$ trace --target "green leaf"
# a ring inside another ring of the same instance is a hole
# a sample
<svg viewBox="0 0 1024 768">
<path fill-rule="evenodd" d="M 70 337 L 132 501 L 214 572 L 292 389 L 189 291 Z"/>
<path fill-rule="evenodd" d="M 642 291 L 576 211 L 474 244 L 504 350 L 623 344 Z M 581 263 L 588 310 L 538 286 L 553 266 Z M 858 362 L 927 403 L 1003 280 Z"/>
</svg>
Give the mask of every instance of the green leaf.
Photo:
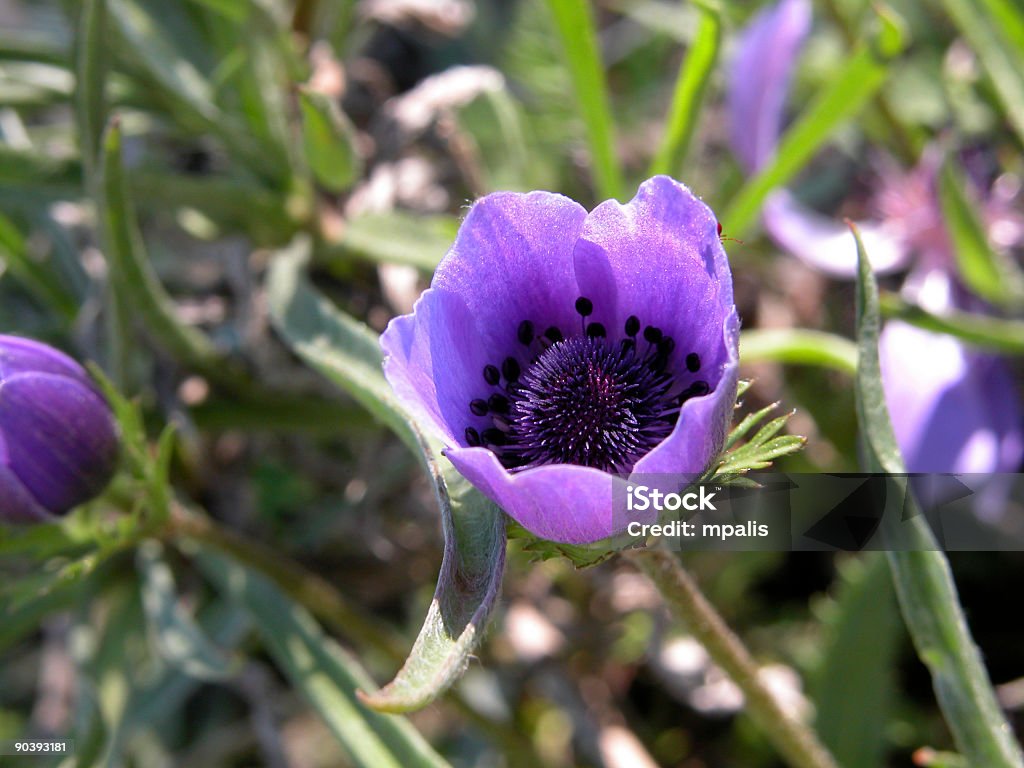
<svg viewBox="0 0 1024 768">
<path fill-rule="evenodd" d="M 822 663 L 816 673 L 817 683 L 814 688 L 815 718 L 816 731 L 843 768 L 875 768 L 886 764 L 886 733 L 892 714 L 896 688 L 896 665 L 902 637 L 900 619 L 885 558 L 879 553 L 871 552 L 862 559 L 847 561 L 840 570 L 840 585 L 833 611 L 827 621 L 828 638 Z"/>
<path fill-rule="evenodd" d="M 938 701 L 958 748 L 971 765 L 993 768 L 1024 768 L 1024 758 L 998 705 L 979 652 L 969 632 L 948 564 L 907 488 L 908 510 L 901 518 L 885 516 L 881 529 L 886 541 L 888 559 L 902 614 L 920 658 L 929 669 Z M 859 355 L 855 394 L 867 471 L 901 475 L 906 471 L 889 419 L 881 377 L 878 349 L 880 318 L 877 284 L 858 232 L 854 228 L 859 264 L 857 290 L 857 332 Z"/>
<path fill-rule="evenodd" d="M 201 553 L 197 563 L 222 592 L 249 610 L 264 645 L 293 686 L 305 696 L 349 754 L 354 764 L 363 768 L 441 768 L 448 765 L 403 718 L 368 711 L 357 700 L 356 691 L 371 689 L 373 682 L 354 657 L 328 637 L 308 613 L 290 600 L 262 576 L 218 555 Z"/>
<path fill-rule="evenodd" d="M 299 238 L 289 251 L 278 254 L 268 276 L 268 291 L 272 321 L 289 346 L 310 365 L 344 389 L 397 433 L 425 464 L 433 486 L 441 514 L 445 548 L 437 589 L 425 623 L 406 663 L 391 684 L 378 693 L 367 697 L 367 701 L 382 711 L 406 711 L 422 707 L 442 693 L 461 674 L 482 633 L 483 626 L 497 596 L 503 574 L 505 545 L 504 519 L 500 511 L 460 477 L 448 463 L 442 470 L 431 445 L 395 399 L 382 373 L 382 356 L 377 335 L 330 304 L 309 285 L 301 271 L 308 257 L 308 241 Z"/>
<path fill-rule="evenodd" d="M 15 149 L 0 141 L 0 184 L 24 189 L 25 187 L 49 193 L 60 198 L 70 199 L 79 197 L 82 177 L 82 168 L 77 158 L 54 156 L 24 149 Z"/>
<path fill-rule="evenodd" d="M 204 334 L 178 320 L 172 301 L 161 284 L 145 252 L 124 174 L 121 153 L 122 138 L 120 124 L 115 118 L 108 127 L 104 141 L 99 202 L 101 233 L 109 263 L 114 290 L 124 304 L 135 311 L 156 342 L 185 364 L 193 367 L 213 378 L 223 378 L 224 360 Z"/>
<path fill-rule="evenodd" d="M 156 649 L 167 663 L 191 676 L 203 680 L 221 680 L 237 672 L 237 665 L 224 650 L 213 643 L 178 601 L 173 573 L 162 557 L 163 548 L 159 543 L 151 540 L 143 543 L 137 550 L 136 561 L 142 577 L 141 590 L 142 602 Z"/>
<path fill-rule="evenodd" d="M 107 19 L 107 0 L 84 0 L 76 40 L 75 65 L 76 69 L 75 112 L 78 139 L 87 177 L 90 184 L 99 156 L 103 132 L 106 122 L 106 77 L 109 64 L 108 58 L 109 49 Z"/>
<path fill-rule="evenodd" d="M 377 335 L 366 326 L 338 309 L 316 292 L 306 279 L 303 271 L 309 259 L 309 239 L 303 236 L 296 239 L 290 247 L 275 256 L 267 277 L 267 290 L 271 320 L 276 330 L 293 351 L 308 364 L 346 391 L 371 413 L 401 437 L 414 452 L 419 453 L 419 442 L 405 413 L 396 400 L 382 373 L 383 358 Z"/>
<path fill-rule="evenodd" d="M 744 331 L 740 337 L 740 363 L 749 363 L 765 361 L 816 366 L 834 369 L 850 375 L 855 375 L 857 362 L 857 346 L 848 339 L 829 333 L 799 329 L 769 329 Z"/>
<path fill-rule="evenodd" d="M 554 19 L 572 81 L 575 97 L 586 128 L 597 191 L 604 198 L 621 198 L 624 190 L 620 167 L 616 156 L 615 131 L 608 95 L 604 70 L 600 54 L 591 4 L 586 0 L 547 0 L 547 5 Z"/>
<path fill-rule="evenodd" d="M 765 199 L 771 191 L 789 182 L 806 164 L 829 138 L 837 127 L 860 112 L 887 79 L 890 61 L 902 52 L 904 45 L 903 35 L 898 25 L 887 15 L 880 15 L 881 28 L 873 38 L 854 51 L 841 68 L 781 138 L 774 156 L 753 178 L 749 179 L 733 199 L 721 218 L 725 231 L 738 238 L 747 236 Z"/>
<path fill-rule="evenodd" d="M 960 275 L 968 286 L 979 296 L 993 303 L 1017 309 L 1024 304 L 1024 274 L 1008 257 L 991 249 L 984 225 L 977 212 L 977 207 L 969 198 L 966 180 L 951 160 L 947 160 L 939 176 L 938 192 L 945 225 L 951 237 Z"/>
<path fill-rule="evenodd" d="M 1009 320 L 973 313 L 953 310 L 940 315 L 932 313 L 919 306 L 911 304 L 894 294 L 882 294 L 879 303 L 885 317 L 898 319 L 924 329 L 955 336 L 966 342 L 998 352 L 1017 355 L 1024 355 L 1024 321 Z"/>
<path fill-rule="evenodd" d="M 72 320 L 77 314 L 80 308 L 78 300 L 61 283 L 54 268 L 47 261 L 39 261 L 29 256 L 27 240 L 12 222 L 0 212 L 0 259 L 12 276 L 42 302 L 68 320 Z"/>
<path fill-rule="evenodd" d="M 1024 51 L 1019 46 L 1024 25 L 1019 9 L 1009 13 L 1008 3 L 984 0 L 940 0 L 961 33 L 966 38 L 991 80 L 1006 117 L 1016 132 L 1020 141 L 1024 144 Z M 1005 37 L 1008 33 L 1016 45 Z M 995 19 L 989 12 L 995 11 Z"/>
<path fill-rule="evenodd" d="M 318 182 L 328 191 L 341 192 L 348 188 L 362 175 L 362 160 L 356 148 L 354 128 L 335 102 L 324 94 L 302 87 L 299 95 L 306 160 Z"/>
<path fill-rule="evenodd" d="M 700 113 L 704 95 L 717 60 L 721 39 L 721 21 L 718 9 L 698 4 L 699 19 L 695 35 L 677 78 L 672 102 L 666 122 L 665 135 L 649 169 L 649 176 L 660 174 L 679 175 Z"/>
<path fill-rule="evenodd" d="M 326 247 L 322 256 L 329 263 L 349 257 L 354 257 L 375 263 L 388 263 L 409 265 L 428 273 L 432 273 L 453 242 L 459 226 L 458 220 L 450 216 L 422 216 L 397 211 L 385 214 L 365 214 L 351 219 L 347 222 L 343 238 L 339 243 Z"/>
</svg>

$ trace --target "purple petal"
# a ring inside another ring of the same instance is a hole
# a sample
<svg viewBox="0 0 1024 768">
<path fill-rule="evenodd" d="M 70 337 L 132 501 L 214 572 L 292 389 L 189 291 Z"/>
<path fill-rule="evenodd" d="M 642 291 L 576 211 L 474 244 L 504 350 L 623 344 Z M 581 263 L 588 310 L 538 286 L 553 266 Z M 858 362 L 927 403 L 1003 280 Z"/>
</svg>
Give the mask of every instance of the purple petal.
<svg viewBox="0 0 1024 768">
<path fill-rule="evenodd" d="M 464 431 L 467 426 L 481 427 L 481 418 L 470 413 L 469 404 L 483 389 L 482 369 L 490 362 L 487 346 L 480 340 L 478 325 L 461 297 L 438 289 L 429 289 L 417 300 L 412 314 L 393 319 L 382 336 L 381 344 L 385 354 L 384 373 L 399 399 L 421 423 L 432 426 L 449 446 L 464 444 Z"/>
<path fill-rule="evenodd" d="M 11 523 L 24 523 L 45 522 L 56 518 L 40 506 L 20 481 L 4 464 L 0 463 L 0 521 Z M 0 442 L 2 442 L 2 435 L 0 435 Z"/>
<path fill-rule="evenodd" d="M 655 325 L 677 342 L 670 367 L 679 370 L 681 360 L 688 352 L 697 352 L 703 362 L 699 377 L 714 387 L 730 354 L 721 334 L 733 305 L 732 279 L 727 258 L 718 234 L 717 220 L 711 210 L 683 185 L 666 176 L 657 176 L 643 183 L 632 201 L 624 206 L 613 200 L 602 203 L 586 219 L 575 254 L 576 277 L 581 293 L 594 301 L 594 317 L 617 335 L 622 334 L 627 317 L 635 314 L 644 326 Z"/>
<path fill-rule="evenodd" d="M 44 509 L 59 515 L 98 493 L 109 479 L 116 465 L 118 446 L 116 429 L 106 403 L 88 386 L 75 379 L 50 373 L 20 373 L 0 383 L 0 420 L 7 445 L 7 468 Z"/>
<path fill-rule="evenodd" d="M 1024 456 L 1024 423 L 1011 372 L 1000 358 L 969 350 L 953 337 L 926 331 L 894 320 L 884 328 L 879 341 L 879 348 L 886 398 L 895 434 L 909 471 L 939 473 L 984 473 L 1017 471 Z"/>
<path fill-rule="evenodd" d="M 455 242 L 435 273 L 431 287 L 460 297 L 471 317 L 476 319 L 478 332 L 473 342 L 499 355 L 501 350 L 514 348 L 518 323 L 526 319 L 543 328 L 552 324 L 566 330 L 580 322 L 573 305 L 578 295 L 572 260 L 573 248 L 587 214 L 583 207 L 566 197 L 548 192 L 515 193 L 501 192 L 482 197 L 472 208 L 460 228 Z"/>
<path fill-rule="evenodd" d="M 55 374 L 70 377 L 94 389 L 94 385 L 83 367 L 71 358 L 48 345 L 25 338 L 6 335 L 0 335 L 0 382 L 17 373 L 33 371 Z"/>
<path fill-rule="evenodd" d="M 717 375 L 717 384 L 712 392 L 707 395 L 690 399 L 684 404 L 677 422 L 670 436 L 635 465 L 633 475 L 662 473 L 698 475 L 708 467 L 722 449 L 733 417 L 738 379 L 738 354 L 739 320 L 734 308 L 722 332 L 722 342 L 729 355 Z"/>
<path fill-rule="evenodd" d="M 856 244 L 847 225 L 837 220 L 820 214 L 803 205 L 786 190 L 779 190 L 768 197 L 763 208 L 763 219 L 766 230 L 778 245 L 811 266 L 837 277 L 853 278 L 857 272 Z M 882 274 L 894 271 L 906 265 L 910 255 L 902 239 L 884 225 L 858 221 L 857 225 L 866 250 L 870 255 L 874 272 Z"/>
<path fill-rule="evenodd" d="M 553 464 L 513 474 L 503 468 L 494 454 L 485 448 L 457 448 L 445 454 L 465 477 L 525 528 L 538 537 L 564 543 L 577 544 L 594 542 L 619 533 L 613 520 L 613 484 L 626 482 L 600 470 L 576 465 Z M 639 516 L 632 518 L 642 523 L 654 521 L 655 513 L 649 519 Z"/>
<path fill-rule="evenodd" d="M 730 120 L 730 142 L 739 159 L 750 174 L 761 167 L 774 151 L 781 131 L 784 106 L 794 65 L 811 24 L 811 4 L 806 0 L 782 0 L 776 6 L 762 10 L 738 40 L 736 55 L 729 72 L 728 105 Z"/>
</svg>

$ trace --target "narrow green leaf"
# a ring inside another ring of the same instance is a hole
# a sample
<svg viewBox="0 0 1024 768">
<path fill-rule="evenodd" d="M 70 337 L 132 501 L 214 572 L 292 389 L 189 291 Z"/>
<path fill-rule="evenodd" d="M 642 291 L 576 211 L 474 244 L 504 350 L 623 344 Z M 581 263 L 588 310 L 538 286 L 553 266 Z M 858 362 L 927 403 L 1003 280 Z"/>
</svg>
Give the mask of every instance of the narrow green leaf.
<svg viewBox="0 0 1024 768">
<path fill-rule="evenodd" d="M 59 197 L 68 198 L 77 198 L 81 192 L 82 169 L 77 157 L 56 157 L 31 150 L 13 148 L 0 141 L 0 184 L 19 188 L 23 194 L 25 187 L 50 192 Z"/>
<path fill-rule="evenodd" d="M 157 541 L 147 541 L 137 549 L 136 562 L 142 576 L 141 590 L 142 602 L 156 649 L 167 663 L 193 677 L 203 680 L 221 680 L 235 673 L 238 665 L 203 632 L 195 621 L 184 609 L 178 600 L 172 571 L 162 556 L 163 547 Z"/>
<path fill-rule="evenodd" d="M 158 86 L 156 100 L 167 102 L 193 123 L 219 137 L 228 151 L 242 160 L 248 168 L 272 182 L 279 182 L 282 171 L 279 153 L 262 146 L 235 116 L 223 112 L 216 102 L 211 84 L 185 53 L 195 54 L 204 38 L 189 22 L 189 17 L 174 13 L 172 6 L 148 0 L 106 0 L 109 8 L 108 17 L 123 43 L 117 53 L 128 58 Z M 174 29 L 164 29 L 161 21 L 167 21 Z"/>
<path fill-rule="evenodd" d="M 774 438 L 745 450 L 741 453 L 738 451 L 731 455 L 727 455 L 724 462 L 715 469 L 715 475 L 745 472 L 749 470 L 762 469 L 769 467 L 775 459 L 796 453 L 803 449 L 806 444 L 806 438 L 795 435 L 783 435 Z"/>
<path fill-rule="evenodd" d="M 777 401 L 768 405 L 756 412 L 746 415 L 730 432 L 723 450 L 728 450 L 738 442 L 766 417 L 770 413 L 778 408 L 781 402 Z"/>
<path fill-rule="evenodd" d="M 341 192 L 351 186 L 362 174 L 362 160 L 356 148 L 354 128 L 333 100 L 321 93 L 303 87 L 299 93 L 306 160 L 318 182 L 328 191 Z"/>
<path fill-rule="evenodd" d="M 1024 305 L 1024 273 L 1008 258 L 991 248 L 984 225 L 978 215 L 976 207 L 969 198 L 966 179 L 948 159 L 939 176 L 938 192 L 945 224 L 952 241 L 960 275 L 968 286 L 979 296 L 993 303 L 1015 308 Z"/>
<path fill-rule="evenodd" d="M 363 768 L 442 768 L 448 765 L 403 718 L 378 713 L 365 709 L 357 700 L 355 691 L 370 689 L 374 683 L 354 657 L 328 637 L 308 613 L 290 600 L 262 576 L 218 555 L 203 552 L 197 560 L 206 574 L 224 594 L 237 601 L 249 611 L 264 645 L 295 688 L 305 696 L 349 754 L 354 764 Z"/>
<path fill-rule="evenodd" d="M 72 320 L 78 313 L 79 304 L 76 298 L 65 289 L 48 263 L 39 261 L 30 256 L 26 240 L 11 221 L 0 212 L 0 262 L 5 265 L 10 274 L 42 302 L 68 320 Z"/>
<path fill-rule="evenodd" d="M 223 371 L 223 360 L 211 343 L 203 334 L 178 320 L 171 298 L 167 294 L 146 255 L 124 174 L 121 153 L 121 128 L 116 118 L 108 127 L 104 141 L 100 195 L 100 226 L 112 276 L 114 290 L 138 315 L 155 340 L 181 361 L 210 375 L 219 377 Z"/>
<path fill-rule="evenodd" d="M 665 135 L 650 167 L 649 176 L 660 174 L 679 175 L 699 116 L 705 92 L 718 57 L 721 38 L 721 21 L 719 11 L 715 8 L 698 4 L 699 19 L 695 35 L 677 78 L 672 102 L 666 122 Z"/>
<path fill-rule="evenodd" d="M 1013 0 L 982 0 L 996 28 L 1002 30 L 1009 42 L 1012 50 L 1019 55 L 1024 54 L 1024 7 Z"/>
<path fill-rule="evenodd" d="M 624 190 L 620 167 L 616 155 L 615 130 L 610 107 L 603 64 L 601 59 L 591 4 L 586 0 L 546 0 L 554 19 L 572 81 L 576 99 L 587 132 L 597 191 L 604 198 L 621 198 Z"/>
<path fill-rule="evenodd" d="M 853 376 L 856 372 L 857 358 L 857 346 L 848 339 L 829 333 L 799 329 L 768 329 L 744 331 L 740 337 L 740 363 L 748 363 L 765 361 L 816 366 L 834 369 Z"/>
<path fill-rule="evenodd" d="M 349 219 L 342 240 L 335 245 L 325 246 L 322 256 L 329 263 L 351 256 L 375 263 L 389 263 L 413 266 L 427 273 L 433 272 L 453 241 L 458 229 L 458 220 L 450 216 L 421 216 L 397 211 L 385 214 L 367 214 Z"/>
<path fill-rule="evenodd" d="M 886 317 L 898 319 L 924 329 L 956 336 L 966 342 L 998 352 L 1017 355 L 1024 354 L 1024 322 L 1017 320 L 1009 320 L 962 311 L 952 311 L 939 315 L 927 311 L 919 306 L 911 304 L 894 294 L 883 294 L 880 298 L 880 307 Z"/>
<path fill-rule="evenodd" d="M 752 178 L 748 180 L 731 202 L 722 217 L 724 229 L 732 235 L 741 238 L 747 236 L 767 195 L 773 190 L 788 183 L 807 163 L 840 125 L 860 112 L 886 80 L 890 61 L 901 53 L 904 45 L 903 34 L 895 22 L 886 15 L 880 15 L 881 29 L 874 37 L 855 50 L 841 68 L 781 138 L 774 157 Z"/>
<path fill-rule="evenodd" d="M 84 0 L 76 40 L 75 66 L 76 70 L 75 113 L 78 139 L 87 177 L 90 184 L 97 165 L 106 118 L 106 77 L 109 64 L 109 50 L 106 0 Z"/>
<path fill-rule="evenodd" d="M 909 511 L 901 521 L 887 515 L 881 527 L 888 546 L 887 554 L 900 607 L 920 659 L 929 668 L 938 700 L 958 748 L 971 764 L 988 768 L 1024 768 L 1024 758 L 998 705 L 988 675 L 966 623 L 945 555 L 940 551 L 928 525 L 917 511 L 914 499 L 907 488 Z M 855 392 L 867 471 L 899 475 L 906 471 L 889 419 L 882 382 L 878 351 L 880 313 L 876 281 L 860 237 L 854 227 L 859 266 L 857 289 L 857 331 L 859 355 Z"/>
<path fill-rule="evenodd" d="M 298 237 L 288 249 L 277 254 L 268 274 L 267 289 L 271 319 L 275 328 L 291 349 L 311 366 L 350 394 L 365 408 L 402 438 L 414 453 L 419 453 L 419 442 L 403 410 L 396 400 L 382 373 L 383 358 L 377 335 L 364 325 L 342 312 L 315 291 L 302 273 L 308 261 L 310 248 L 308 238 Z"/>
<path fill-rule="evenodd" d="M 67 48 L 51 37 L 40 34 L 26 34 L 26 30 L 18 30 L 17 37 L 13 31 L 0 33 L 0 60 L 23 61 L 47 64 L 66 67 L 69 65 Z"/>
<path fill-rule="evenodd" d="M 834 607 L 835 613 L 828 621 L 828 639 L 822 664 L 816 673 L 817 683 L 814 687 L 815 723 L 818 734 L 843 768 L 876 768 L 886 764 L 886 739 L 896 687 L 896 662 L 902 636 L 900 619 L 885 557 L 872 551 L 862 559 L 847 562 L 841 570 L 839 592 Z"/>
<path fill-rule="evenodd" d="M 1018 41 L 1022 25 L 1019 19 L 1020 11 L 1013 15 L 1008 28 L 1004 26 L 1007 19 L 1005 3 L 992 3 L 985 0 L 940 0 L 957 27 L 969 43 L 991 80 L 1006 117 L 1016 132 L 1020 141 L 1024 144 L 1024 51 L 1007 40 L 1003 33 L 1008 32 Z M 986 9 L 985 5 L 998 12 L 994 20 Z"/>
</svg>

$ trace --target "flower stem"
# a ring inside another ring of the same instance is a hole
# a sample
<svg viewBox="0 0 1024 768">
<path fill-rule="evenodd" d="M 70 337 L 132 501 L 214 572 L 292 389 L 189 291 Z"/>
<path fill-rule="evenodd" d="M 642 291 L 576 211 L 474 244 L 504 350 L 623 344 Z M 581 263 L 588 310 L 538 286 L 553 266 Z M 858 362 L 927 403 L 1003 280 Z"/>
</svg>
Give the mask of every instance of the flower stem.
<svg viewBox="0 0 1024 768">
<path fill-rule="evenodd" d="M 657 588 L 673 614 L 685 622 L 692 634 L 705 648 L 714 662 L 725 671 L 743 692 L 748 712 L 761 727 L 783 757 L 795 768 L 839 768 L 834 759 L 807 726 L 784 708 L 759 678 L 757 665 L 750 653 L 703 594 L 694 580 L 670 551 L 653 548 L 626 550 L 623 555 L 647 576 Z"/>
</svg>

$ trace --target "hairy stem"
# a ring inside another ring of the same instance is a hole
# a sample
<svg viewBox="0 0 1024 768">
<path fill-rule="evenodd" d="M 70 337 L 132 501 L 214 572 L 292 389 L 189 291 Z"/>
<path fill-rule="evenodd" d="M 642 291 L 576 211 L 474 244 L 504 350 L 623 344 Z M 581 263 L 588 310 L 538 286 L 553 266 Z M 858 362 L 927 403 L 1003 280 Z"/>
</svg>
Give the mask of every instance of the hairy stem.
<svg viewBox="0 0 1024 768">
<path fill-rule="evenodd" d="M 783 757 L 795 768 L 838 768 L 834 759 L 807 726 L 784 708 L 760 679 L 757 665 L 750 653 L 703 594 L 673 553 L 655 548 L 626 550 L 623 555 L 643 572 L 655 585 L 673 614 L 684 622 L 695 638 L 701 643 L 715 663 L 724 670 L 743 692 L 748 712 L 759 725 Z"/>
</svg>

